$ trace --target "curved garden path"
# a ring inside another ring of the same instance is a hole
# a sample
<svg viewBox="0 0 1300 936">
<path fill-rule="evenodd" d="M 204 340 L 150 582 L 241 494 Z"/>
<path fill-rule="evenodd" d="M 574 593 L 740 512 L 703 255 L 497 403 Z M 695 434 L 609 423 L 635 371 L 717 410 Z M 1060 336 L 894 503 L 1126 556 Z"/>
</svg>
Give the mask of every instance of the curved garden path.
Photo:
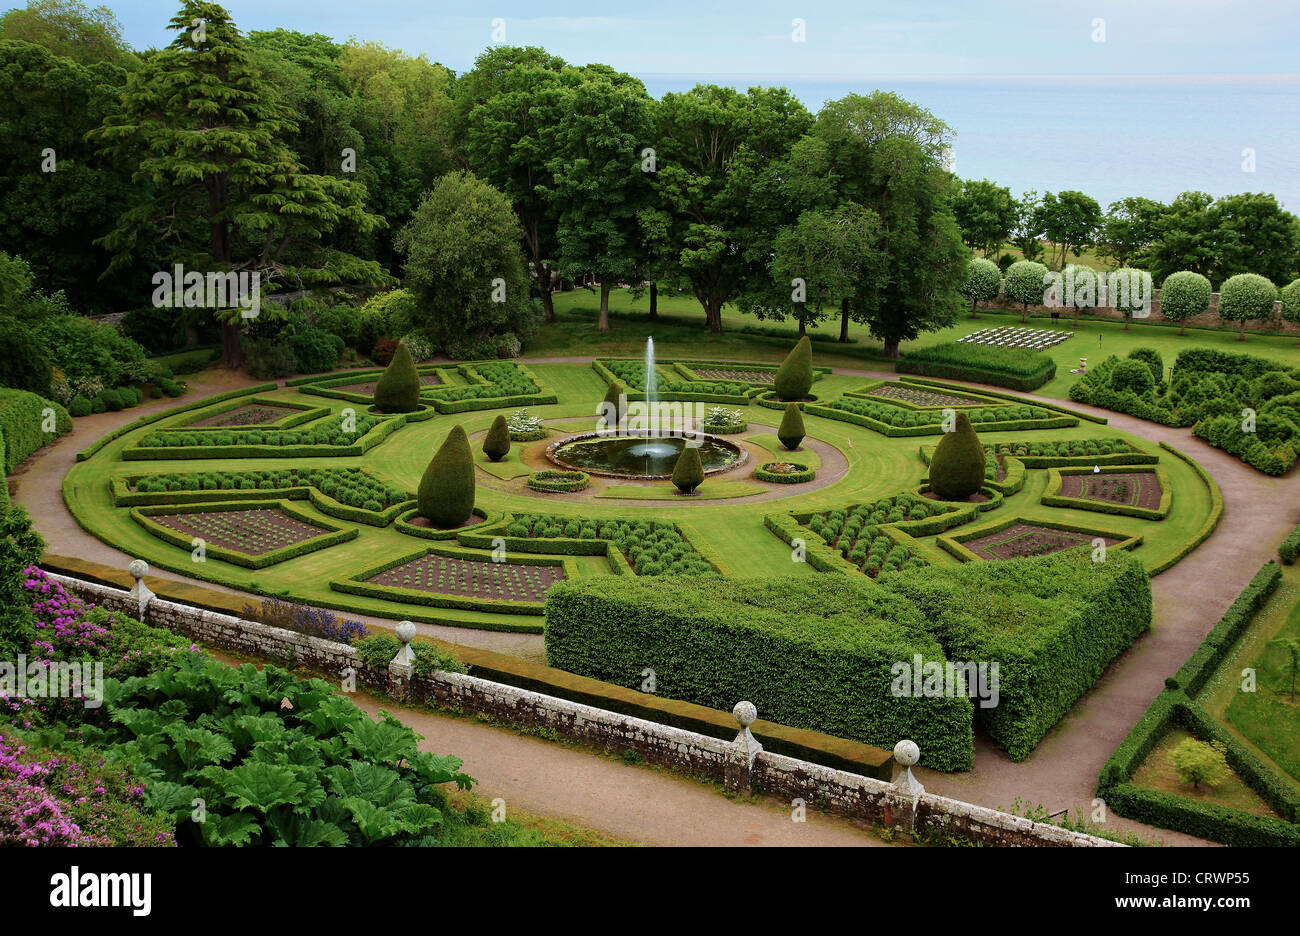
<svg viewBox="0 0 1300 936">
<path fill-rule="evenodd" d="M 1300 470 L 1274 479 L 1194 437 L 1189 429 L 1172 428 L 1072 402 L 1071 407 L 1107 418 L 1112 426 L 1153 442 L 1165 441 L 1196 459 L 1220 485 L 1226 510 L 1215 532 L 1192 554 L 1153 580 L 1156 613 L 1153 628 L 1116 661 L 1025 761 L 1017 764 L 977 733 L 975 769 L 961 776 L 917 770 L 929 790 L 990 807 L 1010 806 L 1014 800 L 1089 814 L 1100 767 L 1149 705 L 1167 678 L 1180 666 L 1300 518 Z M 685 844 L 797 844 L 801 829 L 772 806 L 773 821 L 756 818 L 757 810 L 736 814 L 736 821 L 713 819 L 744 808 L 699 785 L 651 771 L 630 768 L 584 752 L 472 723 L 405 709 L 401 716 L 440 749 L 457 751 L 481 777 L 484 795 L 515 796 L 528 811 L 567 817 L 639 841 Z M 72 432 L 24 462 L 10 479 L 14 502 L 27 508 L 52 552 L 122 567 L 132 558 L 81 530 L 62 502 L 61 480 L 80 450 L 105 433 L 148 412 L 177 405 L 170 399 L 124 411 L 79 418 Z M 420 630 L 449 641 L 541 659 L 541 636 L 422 626 Z M 185 403 L 258 382 L 244 375 L 213 369 L 191 377 Z M 1198 839 L 1109 816 L 1110 827 L 1135 830 L 1170 844 L 1205 844 Z M 893 372 L 836 368 L 836 375 L 896 379 Z M 529 358 L 528 363 L 590 363 L 592 356 Z M 159 571 L 161 577 L 220 587 Z M 863 845 L 876 840 L 846 829 Z M 828 829 L 830 820 L 817 816 L 815 828 Z M 1060 404 L 1052 398 L 1021 394 L 1029 399 Z M 650 776 L 666 783 L 644 787 Z M 978 390 L 989 386 L 952 380 Z M 467 732 L 471 726 L 500 736 Z M 733 838 L 742 827 L 750 837 Z"/>
</svg>

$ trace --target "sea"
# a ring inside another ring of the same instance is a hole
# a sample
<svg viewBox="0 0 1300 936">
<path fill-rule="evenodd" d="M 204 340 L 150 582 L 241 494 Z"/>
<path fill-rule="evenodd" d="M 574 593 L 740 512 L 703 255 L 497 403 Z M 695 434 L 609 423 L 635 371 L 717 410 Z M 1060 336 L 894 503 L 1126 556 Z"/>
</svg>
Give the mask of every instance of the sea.
<svg viewBox="0 0 1300 936">
<path fill-rule="evenodd" d="M 990 179 L 1020 195 L 1024 191 L 1080 190 L 1098 200 L 1103 208 L 1126 196 L 1140 195 L 1167 203 L 1183 191 L 1204 191 L 1216 197 L 1244 192 L 1272 193 L 1290 211 L 1300 215 L 1300 74 L 1289 75 L 916 77 L 777 78 L 739 75 L 641 75 L 651 95 L 685 91 L 702 81 L 744 88 L 755 86 L 785 85 L 814 113 L 825 101 L 878 89 L 891 91 L 930 110 L 954 129 L 953 170 L 963 178 Z"/>
</svg>

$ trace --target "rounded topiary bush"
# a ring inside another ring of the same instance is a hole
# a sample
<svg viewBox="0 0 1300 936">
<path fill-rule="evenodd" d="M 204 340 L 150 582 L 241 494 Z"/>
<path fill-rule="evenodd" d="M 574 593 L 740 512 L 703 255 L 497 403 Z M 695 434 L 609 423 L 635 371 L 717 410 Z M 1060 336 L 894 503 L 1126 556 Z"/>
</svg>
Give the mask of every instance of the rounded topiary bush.
<svg viewBox="0 0 1300 936">
<path fill-rule="evenodd" d="M 1163 359 L 1159 352 L 1154 349 L 1142 347 L 1134 349 L 1128 355 L 1129 359 L 1143 362 L 1147 366 L 1151 373 L 1155 384 L 1158 385 L 1164 381 L 1164 368 Z"/>
<path fill-rule="evenodd" d="M 1029 304 L 1041 304 L 1046 287 L 1045 280 L 1047 272 L 1046 266 L 1035 261 L 1020 260 L 1012 264 L 1007 270 L 1004 282 L 1004 292 L 1007 298 L 1022 304 L 1022 321 L 1026 318 Z"/>
<path fill-rule="evenodd" d="M 493 462 L 499 462 L 509 453 L 511 446 L 510 432 L 504 415 L 498 415 L 490 426 L 483 443 L 482 449 L 485 455 Z"/>
<path fill-rule="evenodd" d="M 1281 317 L 1288 322 L 1300 323 L 1300 277 L 1281 289 L 1280 293 L 1281 303 Z"/>
<path fill-rule="evenodd" d="M 466 433 L 460 425 L 455 425 L 431 460 L 422 477 L 417 494 L 418 513 L 435 526 L 444 528 L 458 526 L 469 519 L 473 511 L 475 496 L 475 483 L 473 458 Z"/>
<path fill-rule="evenodd" d="M 531 474 L 527 481 L 527 487 L 537 491 L 551 493 L 573 493 L 584 489 L 590 484 L 590 476 L 583 472 L 574 470 L 562 470 L 546 469 Z"/>
<path fill-rule="evenodd" d="M 985 479 L 985 452 L 965 412 L 957 414 L 953 431 L 945 433 L 936 448 L 931 460 L 929 475 L 930 489 L 943 500 L 963 500 L 980 491 Z"/>
<path fill-rule="evenodd" d="M 83 395 L 77 394 L 71 400 L 69 406 L 69 411 L 72 416 L 77 417 L 85 416 L 90 414 L 92 405 L 90 400 Z"/>
<path fill-rule="evenodd" d="M 697 447 L 686 446 L 678 458 L 671 477 L 672 482 L 683 494 L 692 494 L 704 481 L 704 470 Z"/>
<path fill-rule="evenodd" d="M 1210 280 L 1202 275 L 1193 271 L 1181 271 L 1170 275 L 1162 284 L 1160 301 L 1161 311 L 1165 318 L 1180 323 L 1180 334 L 1185 334 L 1185 321 L 1189 318 L 1205 313 L 1209 309 L 1212 295 L 1212 286 Z"/>
<path fill-rule="evenodd" d="M 1245 322 L 1252 320 L 1266 320 L 1271 317 L 1278 291 L 1272 282 L 1264 276 L 1247 273 L 1230 277 L 1220 287 L 1218 312 L 1221 319 L 1240 322 L 1239 340 L 1245 341 Z"/>
<path fill-rule="evenodd" d="M 414 412 L 420 408 L 420 383 L 412 356 L 404 343 L 399 343 L 393 356 L 386 369 L 377 382 L 373 395 L 374 405 L 378 411 L 388 413 L 405 413 Z"/>
<path fill-rule="evenodd" d="M 787 404 L 778 432 L 778 438 L 787 449 L 793 451 L 798 449 L 806 434 L 801 410 L 797 403 L 792 403 Z"/>
<path fill-rule="evenodd" d="M 981 301 L 990 301 L 996 298 L 1001 290 L 1002 274 L 996 263 L 984 258 L 973 258 L 969 261 L 965 280 L 959 287 L 960 292 L 971 301 L 972 317 L 975 317 L 977 303 Z"/>
<path fill-rule="evenodd" d="M 1110 377 L 1110 386 L 1119 393 L 1128 390 L 1141 395 L 1153 389 L 1154 383 L 1151 369 L 1142 360 L 1128 359 L 1118 362 L 1115 366 Z"/>
<path fill-rule="evenodd" d="M 774 378 L 774 388 L 777 396 L 783 400 L 803 400 L 808 394 L 814 381 L 811 361 L 811 342 L 809 337 L 805 335 L 797 343 L 780 366 Z"/>
</svg>

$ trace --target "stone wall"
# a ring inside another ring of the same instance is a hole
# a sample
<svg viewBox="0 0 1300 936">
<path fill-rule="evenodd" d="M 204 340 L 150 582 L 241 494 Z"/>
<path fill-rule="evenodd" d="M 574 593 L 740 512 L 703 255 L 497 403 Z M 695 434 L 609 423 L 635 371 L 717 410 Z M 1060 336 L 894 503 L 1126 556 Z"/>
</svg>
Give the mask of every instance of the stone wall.
<svg viewBox="0 0 1300 936">
<path fill-rule="evenodd" d="M 1200 315 L 1191 317 L 1180 323 L 1190 327 L 1239 329 L 1240 323 L 1221 319 L 1217 313 L 1219 295 L 1216 291 L 1211 296 L 1210 310 Z M 1276 300 L 1271 322 L 1251 321 L 1246 323 L 1246 332 L 1272 331 L 1287 335 L 1300 335 L 1300 323 L 1287 322 L 1281 319 L 1281 302 Z M 1000 295 L 997 299 L 977 304 L 979 309 L 1003 311 L 1020 314 L 1021 305 Z M 1169 322 L 1160 309 L 1160 289 L 1153 289 L 1151 310 L 1149 316 L 1132 320 L 1141 323 L 1162 323 Z M 1080 311 L 1080 321 L 1092 318 L 1123 320 L 1123 314 L 1113 308 L 1099 307 Z M 1056 312 L 1060 314 L 1062 321 L 1072 321 L 1074 309 L 1061 307 L 1054 308 L 1039 304 L 1031 304 L 1028 308 L 1031 315 L 1041 316 Z"/>
<path fill-rule="evenodd" d="M 409 665 L 395 661 L 385 670 L 363 666 L 354 647 L 148 595 L 143 611 L 140 594 L 51 572 L 50 577 L 83 599 L 110 610 L 119 611 L 216 648 L 295 663 L 338 678 L 354 673 L 358 684 L 386 691 L 413 702 L 428 700 L 523 727 L 541 728 L 596 748 L 635 752 L 644 761 L 719 782 L 731 792 L 764 794 L 871 825 L 924 836 L 942 836 L 994 845 L 1065 846 L 1109 846 L 1115 843 L 924 792 L 915 797 L 892 783 L 762 750 L 747 728 L 753 720 L 753 706 L 732 742 L 477 677 L 452 673 L 415 674 Z"/>
</svg>

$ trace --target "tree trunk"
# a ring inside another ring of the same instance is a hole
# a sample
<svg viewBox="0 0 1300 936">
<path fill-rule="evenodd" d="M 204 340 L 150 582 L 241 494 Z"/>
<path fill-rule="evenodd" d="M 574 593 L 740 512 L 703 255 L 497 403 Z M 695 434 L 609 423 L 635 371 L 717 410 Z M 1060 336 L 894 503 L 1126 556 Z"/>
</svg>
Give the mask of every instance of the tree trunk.
<svg viewBox="0 0 1300 936">
<path fill-rule="evenodd" d="M 1180 336 L 1185 336 L 1185 321 L 1180 323 Z"/>
<path fill-rule="evenodd" d="M 1246 319 L 1240 320 L 1239 332 L 1239 336 L 1238 341 L 1246 341 L 1245 330 Z"/>
<path fill-rule="evenodd" d="M 649 289 L 649 317 L 651 321 L 658 321 L 657 304 L 657 282 L 651 282 Z"/>
<path fill-rule="evenodd" d="M 602 281 L 600 285 L 600 310 L 597 331 L 601 333 L 606 333 L 610 331 L 609 316 L 609 305 L 610 281 L 602 277 Z"/>
<path fill-rule="evenodd" d="M 849 299 L 846 297 L 841 300 L 841 324 L 839 341 L 847 343 L 849 340 L 849 324 L 850 320 Z"/>
<path fill-rule="evenodd" d="M 977 300 L 972 299 L 972 307 L 971 318 L 973 319 L 977 317 Z"/>
<path fill-rule="evenodd" d="M 883 349 L 887 358 L 896 359 L 900 357 L 899 348 L 899 342 L 895 341 L 885 340 Z"/>
<path fill-rule="evenodd" d="M 800 318 L 798 324 L 798 333 L 800 337 L 806 336 L 806 323 L 804 319 Z"/>
<path fill-rule="evenodd" d="M 539 286 L 541 293 L 545 324 L 552 324 L 556 322 L 556 316 L 553 303 L 552 290 L 554 279 L 552 272 L 546 264 L 539 264 Z"/>
<path fill-rule="evenodd" d="M 706 321 L 711 332 L 718 334 L 722 333 L 723 329 L 721 313 L 722 301 L 710 296 L 705 308 L 706 314 Z"/>
<path fill-rule="evenodd" d="M 1022 303 L 1022 316 L 1021 323 L 1023 324 L 1027 322 L 1028 311 L 1027 310 L 1027 303 Z"/>
</svg>

